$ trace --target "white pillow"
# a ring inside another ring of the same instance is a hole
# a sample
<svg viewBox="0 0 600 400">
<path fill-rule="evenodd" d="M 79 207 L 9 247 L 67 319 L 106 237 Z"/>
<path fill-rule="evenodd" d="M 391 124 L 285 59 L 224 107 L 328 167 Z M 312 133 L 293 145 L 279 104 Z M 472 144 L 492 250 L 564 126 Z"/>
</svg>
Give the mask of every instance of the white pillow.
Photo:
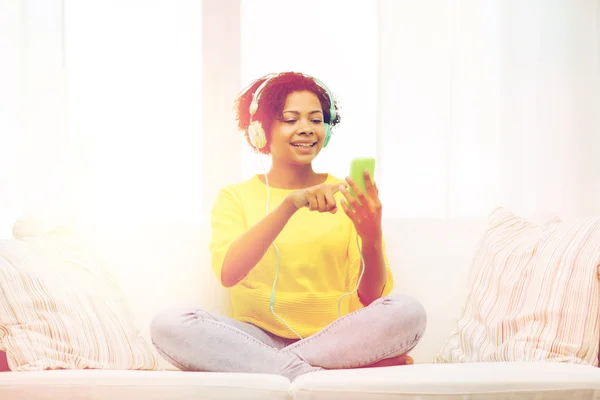
<svg viewBox="0 0 600 400">
<path fill-rule="evenodd" d="M 121 291 L 98 259 L 74 242 L 62 237 L 38 237 L 25 235 L 20 239 L 0 240 L 0 350 L 6 350 L 9 368 L 14 371 L 29 371 L 49 369 L 97 369 L 152 370 L 157 369 L 157 361 L 150 347 L 140 334 L 132 321 L 132 317 Z"/>
<path fill-rule="evenodd" d="M 466 303 L 456 328 L 436 358 L 436 363 L 455 362 L 547 361 L 587 364 L 597 366 L 600 334 L 598 269 L 600 262 L 600 217 L 579 218 L 567 221 L 555 220 L 545 224 L 536 224 L 499 207 L 490 216 L 487 230 L 478 248 L 471 268 Z"/>
</svg>

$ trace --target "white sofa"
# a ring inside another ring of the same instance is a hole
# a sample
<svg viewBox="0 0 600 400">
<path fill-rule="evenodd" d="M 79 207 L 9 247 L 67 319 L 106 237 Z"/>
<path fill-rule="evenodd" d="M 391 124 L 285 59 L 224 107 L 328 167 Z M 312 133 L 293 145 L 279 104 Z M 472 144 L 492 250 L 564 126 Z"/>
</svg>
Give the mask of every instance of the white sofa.
<svg viewBox="0 0 600 400">
<path fill-rule="evenodd" d="M 385 220 L 385 231 L 389 257 L 396 281 L 394 292 L 402 292 L 419 298 L 428 312 L 428 327 L 423 339 L 411 354 L 417 364 L 409 366 L 319 372 L 303 376 L 293 382 L 276 375 L 222 374 L 179 371 L 161 359 L 162 371 L 105 371 L 91 370 L 0 373 L 0 399 L 108 399 L 112 400 L 133 399 L 159 400 L 204 399 L 431 399 L 600 399 L 600 369 L 589 366 L 555 363 L 505 363 L 433 364 L 433 360 L 456 324 L 465 295 L 466 282 L 472 256 L 485 227 L 485 218 L 440 220 Z M 216 312 L 228 314 L 229 308 L 227 293 L 218 284 L 210 269 L 208 247 L 209 223 L 191 223 L 186 225 L 150 225 L 107 235 L 99 242 L 124 289 L 144 337 L 149 341 L 148 327 L 153 315 L 167 307 L 198 306 Z"/>
</svg>

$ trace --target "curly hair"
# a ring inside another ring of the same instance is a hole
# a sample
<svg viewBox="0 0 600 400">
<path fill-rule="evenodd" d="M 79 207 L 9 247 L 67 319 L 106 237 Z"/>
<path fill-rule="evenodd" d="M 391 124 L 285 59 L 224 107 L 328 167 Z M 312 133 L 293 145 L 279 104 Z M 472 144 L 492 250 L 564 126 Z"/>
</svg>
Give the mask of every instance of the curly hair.
<svg viewBox="0 0 600 400">
<path fill-rule="evenodd" d="M 283 72 L 271 79 L 262 91 L 257 112 L 253 116 L 253 121 L 260 121 L 266 134 L 267 145 L 261 149 L 254 148 L 249 140 L 248 129 L 251 117 L 249 109 L 253 95 L 258 87 L 267 79 L 269 75 L 261 77 L 253 82 L 239 94 L 234 103 L 234 109 L 239 130 L 243 132 L 250 147 L 256 152 L 269 155 L 270 133 L 272 124 L 276 119 L 280 119 L 289 93 L 301 91 L 308 91 L 314 93 L 320 101 L 324 116 L 324 122 L 334 126 L 340 122 L 340 116 L 338 110 L 338 102 L 333 98 L 336 115 L 335 119 L 331 122 L 329 94 L 310 77 L 300 73 L 292 72 Z"/>
</svg>

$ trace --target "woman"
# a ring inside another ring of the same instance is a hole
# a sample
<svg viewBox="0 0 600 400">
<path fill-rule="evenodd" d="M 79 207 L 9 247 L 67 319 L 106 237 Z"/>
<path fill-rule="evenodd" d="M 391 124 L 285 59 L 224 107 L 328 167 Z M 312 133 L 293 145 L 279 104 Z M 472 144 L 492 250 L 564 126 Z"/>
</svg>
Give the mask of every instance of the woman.
<svg viewBox="0 0 600 400">
<path fill-rule="evenodd" d="M 313 170 L 312 162 L 331 138 L 331 128 L 340 121 L 335 101 L 323 83 L 302 74 L 289 72 L 261 78 L 241 93 L 235 104 L 238 124 L 254 150 L 273 157 L 269 172 L 221 189 L 213 208 L 211 250 L 213 268 L 221 284 L 230 289 L 233 314 L 231 318 L 196 309 L 164 312 L 154 319 L 151 330 L 154 345 L 165 358 L 182 370 L 281 374 L 292 380 L 304 373 L 322 370 L 409 364 L 413 361 L 406 354 L 418 343 L 425 329 L 426 315 L 420 303 L 407 296 L 388 296 L 393 286 L 393 278 L 387 262 L 381 224 L 381 206 L 376 186 L 365 172 L 367 193 L 363 193 L 349 177 L 344 180 Z"/>
</svg>

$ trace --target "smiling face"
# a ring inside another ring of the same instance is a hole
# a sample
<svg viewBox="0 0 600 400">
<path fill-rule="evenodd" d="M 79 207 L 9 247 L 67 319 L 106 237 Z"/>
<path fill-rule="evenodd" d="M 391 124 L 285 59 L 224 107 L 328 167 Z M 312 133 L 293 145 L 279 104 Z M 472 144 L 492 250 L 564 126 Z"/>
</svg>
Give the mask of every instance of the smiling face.
<svg viewBox="0 0 600 400">
<path fill-rule="evenodd" d="M 310 91 L 291 92 L 287 98 L 280 118 L 273 121 L 270 134 L 270 151 L 274 162 L 301 165 L 310 164 L 322 148 L 326 132 L 322 107 L 318 97 Z"/>
</svg>

